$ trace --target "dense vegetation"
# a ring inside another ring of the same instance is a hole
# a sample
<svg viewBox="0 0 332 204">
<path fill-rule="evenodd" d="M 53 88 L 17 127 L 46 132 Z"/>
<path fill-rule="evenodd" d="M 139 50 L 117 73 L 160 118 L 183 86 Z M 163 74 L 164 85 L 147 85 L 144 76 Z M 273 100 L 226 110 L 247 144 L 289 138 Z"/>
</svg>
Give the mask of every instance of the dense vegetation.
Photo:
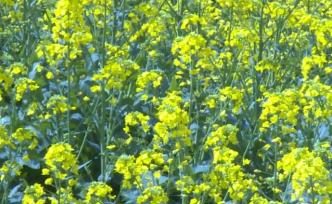
<svg viewBox="0 0 332 204">
<path fill-rule="evenodd" d="M 161 204 L 166 203 L 198 204 L 213 203 L 248 203 L 252 204 L 293 203 L 330 204 L 332 200 L 332 24 L 332 0 L 74 0 L 0 0 L 0 202 L 32 204 L 54 203 L 139 203 Z"/>
</svg>

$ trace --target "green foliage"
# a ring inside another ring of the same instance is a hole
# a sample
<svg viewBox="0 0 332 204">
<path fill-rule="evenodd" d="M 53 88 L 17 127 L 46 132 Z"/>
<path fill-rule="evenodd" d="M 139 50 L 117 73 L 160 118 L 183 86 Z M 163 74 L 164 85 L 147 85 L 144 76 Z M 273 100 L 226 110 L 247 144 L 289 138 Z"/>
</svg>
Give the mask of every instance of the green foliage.
<svg viewBox="0 0 332 204">
<path fill-rule="evenodd" d="M 32 204 L 55 203 L 150 203 L 154 204 L 167 203 L 197 204 L 212 203 L 247 203 L 251 204 L 284 203 L 332 203 L 332 160 L 331 138 L 332 128 L 332 2 L 328 0 L 190 0 L 50 0 L 0 0 L 0 204 L 15 203 Z"/>
</svg>

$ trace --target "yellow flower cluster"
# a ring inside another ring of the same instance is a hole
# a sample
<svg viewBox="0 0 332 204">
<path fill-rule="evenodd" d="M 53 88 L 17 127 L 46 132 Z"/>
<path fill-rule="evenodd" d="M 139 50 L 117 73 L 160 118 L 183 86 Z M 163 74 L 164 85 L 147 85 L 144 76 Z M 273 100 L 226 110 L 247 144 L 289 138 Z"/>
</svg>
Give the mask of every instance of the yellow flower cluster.
<svg viewBox="0 0 332 204">
<path fill-rule="evenodd" d="M 0 83 L 1 87 L 2 87 L 4 88 L 0 89 L 0 101 L 2 101 L 3 97 L 3 95 L 7 93 L 11 87 L 12 83 L 13 83 L 13 79 L 9 74 L 4 71 L 2 67 L 0 67 L 1 68 L 0 71 Z"/>
<path fill-rule="evenodd" d="M 243 170 L 240 165 L 236 164 L 234 160 L 235 160 L 238 155 L 237 152 L 226 147 L 223 147 L 218 150 L 214 150 L 214 161 L 213 159 L 214 166 L 213 170 L 209 173 L 208 178 L 209 184 L 211 188 L 210 195 L 214 200 L 217 203 L 222 201 L 222 192 L 226 190 L 229 192 L 231 199 L 236 201 L 243 200 L 245 195 L 249 192 L 254 192 L 258 190 L 253 181 L 247 176 Z"/>
<path fill-rule="evenodd" d="M 72 1 L 66 0 L 60 0 L 62 1 L 57 1 L 55 10 L 54 11 L 54 18 L 52 18 L 53 27 L 52 28 L 52 37 L 55 43 L 61 43 L 61 39 L 70 44 L 70 48 L 66 47 L 70 53 L 69 59 L 75 59 L 76 57 L 81 55 L 81 51 L 80 46 L 88 44 L 92 39 L 92 35 L 89 30 L 89 29 L 84 22 L 84 9 L 85 4 L 90 3 L 86 1 L 81 2 L 77 0 Z"/>
<path fill-rule="evenodd" d="M 164 204 L 168 203 L 168 199 L 167 194 L 166 194 L 161 186 L 152 186 L 147 188 L 146 188 L 141 195 L 137 198 L 137 202 L 138 204 L 147 203 L 147 202 L 153 204 Z"/>
<path fill-rule="evenodd" d="M 246 44 L 253 43 L 258 41 L 258 38 L 256 34 L 251 32 L 248 28 L 242 27 L 244 28 L 236 28 L 231 32 L 230 39 L 229 41 L 226 41 L 226 45 L 230 46 L 231 47 L 236 47 L 240 49 L 245 49 Z"/>
<path fill-rule="evenodd" d="M 136 84 L 136 92 L 140 92 L 146 89 L 149 85 L 151 83 L 153 88 L 156 88 L 160 86 L 162 79 L 162 77 L 158 71 L 155 71 L 154 70 L 150 71 L 143 72 L 137 77 Z"/>
<path fill-rule="evenodd" d="M 248 191 L 252 191 L 253 192 L 257 190 L 257 188 L 251 179 L 246 177 L 247 176 L 242 169 L 241 165 L 236 164 L 235 160 L 238 156 L 238 152 L 228 147 L 230 144 L 234 145 L 238 143 L 237 137 L 238 129 L 234 126 L 229 124 L 217 128 L 216 130 L 211 132 L 205 143 L 205 148 L 212 150 L 213 160 L 213 169 L 209 173 L 206 180 L 208 188 L 208 193 L 214 200 L 217 203 L 222 201 L 222 191 L 227 190 L 233 200 L 242 200 Z"/>
<path fill-rule="evenodd" d="M 65 180 L 69 173 L 77 174 L 78 172 L 78 167 L 75 155 L 74 156 L 72 146 L 66 143 L 57 143 L 49 147 L 47 152 L 44 157 L 46 166 L 46 168 L 42 170 L 44 175 L 50 175 L 55 178 L 61 180 Z"/>
<path fill-rule="evenodd" d="M 164 166 L 164 158 L 162 154 L 157 152 L 149 151 L 142 151 L 136 159 L 132 156 L 123 155 L 119 157 L 115 164 L 115 171 L 123 175 L 124 177 L 123 184 L 122 184 L 124 188 L 129 189 L 134 187 L 139 188 L 145 188 L 146 183 L 143 183 L 143 179 L 151 185 L 154 184 L 154 179 L 159 179 L 161 171 L 167 171 L 167 166 Z M 155 176 L 148 173 L 150 172 L 155 172 Z"/>
<path fill-rule="evenodd" d="M 281 125 L 281 129 L 283 134 L 291 133 L 295 131 L 294 127 L 298 124 L 301 115 L 303 114 L 304 119 L 305 119 L 311 123 L 315 123 L 321 120 L 327 119 L 331 114 L 331 86 L 323 84 L 319 81 L 319 78 L 315 78 L 314 80 L 309 80 L 305 81 L 299 89 L 291 89 L 285 90 L 280 93 L 265 93 L 266 100 L 262 106 L 263 109 L 259 119 L 262 121 L 261 130 L 264 131 L 271 126 L 276 125 Z"/>
<path fill-rule="evenodd" d="M 326 56 L 322 55 L 323 56 L 317 55 L 313 55 L 309 57 L 304 57 L 302 61 L 302 73 L 303 77 L 305 80 L 309 78 L 309 75 L 312 70 L 316 67 L 320 69 L 321 69 L 325 68 L 326 60 Z"/>
<path fill-rule="evenodd" d="M 9 137 L 7 130 L 4 126 L 0 126 L 1 133 L 0 136 L 0 149 L 4 149 L 9 148 L 6 150 L 11 151 L 16 151 L 17 156 L 18 155 L 22 155 L 23 162 L 29 162 L 29 153 L 31 153 L 35 152 L 37 145 L 39 144 L 37 136 L 35 132 L 27 128 L 20 128 L 16 129 Z"/>
<path fill-rule="evenodd" d="M 112 199 L 115 197 L 111 195 L 112 191 L 112 188 L 106 184 L 101 182 L 94 182 L 90 184 L 85 198 L 86 198 L 87 203 L 103 203 L 103 200 L 106 199 Z"/>
<path fill-rule="evenodd" d="M 15 176 L 20 176 L 21 174 L 22 166 L 16 162 L 8 160 L 2 164 L 2 165 L 0 169 L 0 182 L 6 182 L 6 180 L 15 178 Z"/>
<path fill-rule="evenodd" d="M 182 69 L 186 69 L 190 70 L 192 74 L 197 74 L 199 70 L 196 69 L 202 68 L 211 69 L 211 65 L 208 63 L 209 57 L 214 57 L 215 53 L 212 49 L 206 46 L 207 42 L 205 38 L 201 35 L 192 32 L 184 37 L 175 39 L 172 46 L 171 53 L 177 57 L 174 60 L 174 65 Z M 195 61 L 197 61 L 197 66 L 193 67 Z M 198 58 L 198 60 L 194 59 Z"/>
<path fill-rule="evenodd" d="M 218 0 L 216 1 L 220 6 L 228 8 L 234 8 L 240 11 L 244 11 L 252 9 L 254 6 L 254 2 L 250 1 L 249 2 L 244 0 L 238 0 L 240 1 L 234 0 Z"/>
<path fill-rule="evenodd" d="M 184 204 L 225 203 L 273 204 L 286 203 L 331 203 L 331 173 L 332 65 L 332 0 L 178 0 L 151 0 L 147 1 L 129 0 L 33 0 L 0 0 L 0 203 L 16 202 L 44 204 L 117 203 L 180 203 Z"/>
<path fill-rule="evenodd" d="M 12 143 L 9 138 L 8 133 L 5 127 L 1 125 L 0 126 L 0 149 L 4 149 L 2 148 L 7 147 L 14 148 L 13 144 Z"/>
<path fill-rule="evenodd" d="M 48 101 L 46 107 L 51 111 L 52 115 L 56 115 L 58 114 L 65 113 L 69 108 L 67 102 L 67 98 L 65 96 L 53 95 Z"/>
<path fill-rule="evenodd" d="M 4 90 L 0 90 L 0 102 L 2 99 L 2 95 L 5 94 L 11 94 L 11 90 L 12 86 L 14 86 L 15 98 L 16 101 L 20 101 L 22 100 L 25 93 L 29 91 L 35 91 L 40 88 L 36 81 L 27 77 L 26 78 L 27 72 L 27 67 L 20 63 L 14 63 L 6 69 L 0 71 L 0 83 L 3 87 Z"/>
<path fill-rule="evenodd" d="M 189 15 L 184 17 L 184 18 L 181 25 L 181 29 L 186 30 L 184 31 L 188 31 L 191 29 L 189 28 L 194 28 L 198 25 L 203 26 L 207 24 L 206 19 L 203 17 L 201 17 L 195 14 L 191 14 Z"/>
<path fill-rule="evenodd" d="M 279 177 L 280 180 L 284 180 L 290 177 L 292 185 L 292 200 L 298 200 L 301 202 L 326 203 L 330 203 L 330 199 L 329 196 L 331 192 L 328 186 L 332 184 L 329 178 L 329 170 L 325 166 L 326 164 L 324 162 L 316 152 L 309 151 L 308 148 L 295 148 L 288 153 L 284 155 L 282 159 L 277 163 L 278 169 L 283 170 Z M 319 195 L 320 197 L 314 196 Z"/>
<path fill-rule="evenodd" d="M 183 109 L 181 104 L 183 99 L 175 92 L 170 92 L 162 101 L 158 108 L 158 112 L 157 115 L 159 122 L 156 123 L 154 127 L 155 134 L 154 141 L 154 148 L 159 149 L 163 146 L 159 145 L 166 145 L 169 143 L 175 144 L 175 149 L 179 150 L 182 147 L 191 145 L 190 130 L 188 129 L 189 117 L 188 113 Z"/>
<path fill-rule="evenodd" d="M 100 73 L 96 74 L 93 76 L 93 80 L 105 84 L 105 89 L 108 90 L 113 90 L 111 89 L 119 90 L 124 86 L 124 82 L 125 82 L 127 78 L 129 78 L 134 71 L 139 69 L 139 66 L 135 63 L 129 60 L 125 60 L 121 62 L 117 62 L 112 60 L 109 60 L 100 72 Z"/>
<path fill-rule="evenodd" d="M 8 74 L 9 73 L 12 77 L 14 76 L 27 74 L 27 69 L 23 64 L 19 63 L 15 63 L 13 64 L 9 67 L 10 68 L 6 70 Z"/>
<path fill-rule="evenodd" d="M 45 194 L 44 188 L 39 184 L 36 183 L 35 185 L 29 186 L 25 189 L 23 198 L 22 199 L 22 203 L 25 204 L 43 204 L 47 201 L 43 197 Z"/>
<path fill-rule="evenodd" d="M 236 136 L 239 130 L 234 126 L 229 124 L 219 127 L 213 127 L 216 129 L 208 136 L 204 145 L 205 149 L 211 151 L 213 158 L 213 166 L 211 166 L 209 171 L 202 177 L 203 181 L 197 184 L 191 176 L 184 176 L 176 182 L 177 189 L 189 194 L 193 194 L 194 198 L 190 199 L 190 203 L 200 203 L 199 198 L 203 195 L 209 195 L 211 199 L 213 199 L 214 203 L 222 203 L 224 193 L 227 192 L 233 201 L 242 200 L 248 192 L 256 192 L 257 188 L 252 179 L 243 171 L 242 166 L 236 163 L 238 153 L 227 146 L 234 145 L 238 143 Z"/>
<path fill-rule="evenodd" d="M 264 59 L 266 60 L 263 60 L 258 63 L 255 68 L 258 72 L 271 71 L 275 72 L 279 70 L 280 68 L 279 66 L 274 63 L 273 62 L 273 61 L 269 59 Z"/>
<path fill-rule="evenodd" d="M 147 35 L 152 39 L 151 41 L 151 45 L 155 45 L 159 43 L 163 38 L 163 33 L 165 30 L 165 26 L 162 24 L 160 24 L 160 19 L 154 19 L 142 25 L 140 29 L 129 39 L 133 42 L 139 40 L 139 38 L 145 36 L 143 35 Z"/>
<path fill-rule="evenodd" d="M 27 78 L 21 78 L 17 80 L 15 85 L 16 91 L 16 101 L 21 101 L 23 97 L 23 94 L 28 91 L 28 90 L 33 91 L 37 90 L 39 87 L 35 81 Z"/>
<path fill-rule="evenodd" d="M 298 116 L 300 109 L 299 100 L 298 102 L 299 97 L 299 93 L 295 90 L 290 89 L 284 91 L 280 93 L 266 93 L 265 95 L 267 99 L 262 106 L 263 109 L 260 118 L 262 125 L 260 129 L 262 131 L 266 131 L 270 126 L 275 125 L 281 124 L 284 130 L 284 134 L 288 132 L 295 132 L 294 125 L 295 127 L 298 121 Z"/>
<path fill-rule="evenodd" d="M 227 104 L 231 104 L 233 113 L 238 113 L 243 103 L 242 101 L 243 99 L 243 92 L 242 90 L 235 87 L 226 87 L 222 89 L 220 89 L 220 100 L 225 103 Z"/>
<path fill-rule="evenodd" d="M 238 129 L 236 126 L 229 124 L 222 126 L 217 128 L 216 130 L 211 132 L 211 134 L 207 139 L 205 143 L 206 147 L 206 148 L 211 147 L 227 146 L 229 143 L 232 144 L 237 144 L 237 135 Z"/>
<path fill-rule="evenodd" d="M 23 145 L 27 145 L 28 149 L 32 150 L 35 149 L 38 144 L 38 142 L 36 134 L 32 131 L 28 129 L 24 128 L 19 128 L 12 134 L 12 138 L 17 141 L 18 144 Z"/>
<path fill-rule="evenodd" d="M 307 120 L 311 123 L 319 122 L 321 118 L 323 120 L 324 120 L 329 118 L 332 114 L 332 87 L 328 85 L 323 84 L 320 82 L 316 80 L 309 80 L 311 81 L 306 81 L 303 85 L 300 90 L 303 94 L 303 97 L 301 102 L 303 106 L 303 113 L 306 119 Z"/>
<path fill-rule="evenodd" d="M 143 132 L 148 132 L 150 128 L 149 123 L 150 117 L 143 114 L 139 112 L 130 112 L 132 113 L 128 113 L 125 117 L 125 124 L 124 131 L 128 134 L 130 131 L 130 127 L 136 126 L 136 125 L 140 124 L 142 127 Z"/>
</svg>

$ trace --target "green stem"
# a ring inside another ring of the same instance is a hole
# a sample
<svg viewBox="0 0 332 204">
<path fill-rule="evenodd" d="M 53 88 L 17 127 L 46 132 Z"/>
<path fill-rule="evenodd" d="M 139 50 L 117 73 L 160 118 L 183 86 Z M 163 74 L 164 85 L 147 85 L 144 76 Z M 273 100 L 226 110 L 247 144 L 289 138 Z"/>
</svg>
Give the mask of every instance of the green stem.
<svg viewBox="0 0 332 204">
<path fill-rule="evenodd" d="M 90 125 L 85 132 L 83 140 L 78 153 L 76 159 L 80 159 L 79 158 L 82 152 L 86 142 L 88 134 L 90 133 Z"/>
<path fill-rule="evenodd" d="M 101 108 L 100 110 L 101 118 L 100 122 L 98 126 L 100 135 L 100 150 L 101 162 L 100 166 L 101 170 L 101 180 L 104 182 L 106 179 L 106 170 L 107 164 L 105 152 L 106 152 L 106 148 L 105 121 L 105 105 L 106 107 L 105 100 L 105 85 L 104 83 L 102 87 L 101 98 Z M 106 20 L 107 8 L 107 2 L 108 1 L 104 0 L 104 23 L 102 45 L 102 69 L 105 65 L 106 53 L 106 49 L 105 45 L 106 41 L 106 28 L 107 24 Z"/>
<path fill-rule="evenodd" d="M 316 201 L 314 191 L 314 184 L 311 176 L 309 180 L 310 184 L 310 189 L 311 191 L 310 196 L 312 204 L 316 204 Z"/>
<path fill-rule="evenodd" d="M 277 168 L 277 144 L 274 144 L 274 165 L 273 180 L 273 188 L 276 188 L 277 186 L 277 178 L 278 174 L 276 173 L 278 173 Z M 273 198 L 276 199 L 276 194 L 273 190 Z"/>
<path fill-rule="evenodd" d="M 112 44 L 115 44 L 116 37 L 117 27 L 117 17 L 116 12 L 117 4 L 118 0 L 114 0 L 113 3 L 113 19 L 112 34 Z M 105 12 L 105 20 L 106 18 L 106 10 Z M 105 8 L 106 6 L 106 0 L 105 2 Z M 103 25 L 106 25 L 106 22 L 104 22 L 105 24 Z"/>
<path fill-rule="evenodd" d="M 2 183 L 4 184 L 3 185 L 4 193 L 2 199 L 1 204 L 7 204 L 8 202 L 7 203 L 8 193 L 8 185 L 6 181 Z"/>
<path fill-rule="evenodd" d="M 186 196 L 184 192 L 182 187 L 181 192 L 181 204 L 186 204 L 188 203 L 187 199 L 188 200 L 187 194 Z M 181 150 L 177 153 L 179 154 L 178 159 L 179 165 L 181 165 Z M 181 169 L 179 169 L 180 177 L 181 180 L 183 177 L 183 170 Z"/>
<path fill-rule="evenodd" d="M 104 181 L 105 181 L 105 179 L 106 171 L 105 173 L 106 165 L 105 150 L 106 146 L 105 141 L 105 117 L 104 112 L 105 108 L 104 91 L 102 91 L 101 112 L 101 120 L 99 125 L 100 135 L 100 146 L 101 164 L 101 180 Z"/>
<path fill-rule="evenodd" d="M 261 5 L 260 15 L 259 24 L 259 50 L 258 57 L 257 61 L 259 62 L 263 59 L 264 43 L 263 35 L 264 23 L 264 14 L 265 0 L 262 0 Z M 252 66 L 252 70 L 253 76 L 255 80 L 255 83 L 253 83 L 253 87 L 255 106 L 255 118 L 258 118 L 260 114 L 259 112 L 260 110 L 259 103 L 258 105 L 257 99 L 259 99 L 261 94 L 259 89 L 260 85 L 260 81 L 259 76 L 254 66 Z M 256 120 L 254 121 L 259 121 L 257 120 Z"/>
<path fill-rule="evenodd" d="M 70 125 L 70 117 L 71 101 L 71 93 L 70 95 L 71 91 L 71 70 L 70 66 L 68 66 L 67 71 L 67 80 L 68 86 L 67 101 L 68 105 L 67 116 L 67 130 L 68 134 L 66 139 L 67 139 L 69 142 L 71 138 Z M 69 55 L 71 53 L 68 53 L 68 57 Z M 69 48 L 68 49 L 69 51 Z"/>
</svg>

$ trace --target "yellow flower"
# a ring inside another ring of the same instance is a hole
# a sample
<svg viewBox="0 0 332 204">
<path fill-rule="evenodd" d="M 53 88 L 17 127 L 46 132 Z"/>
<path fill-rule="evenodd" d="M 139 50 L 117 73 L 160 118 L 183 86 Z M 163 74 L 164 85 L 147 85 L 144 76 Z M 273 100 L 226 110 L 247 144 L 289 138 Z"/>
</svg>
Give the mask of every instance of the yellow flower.
<svg viewBox="0 0 332 204">
<path fill-rule="evenodd" d="M 91 86 L 90 90 L 92 91 L 90 92 L 96 93 L 101 91 L 101 86 L 99 85 L 93 85 L 95 86 Z"/>
<path fill-rule="evenodd" d="M 44 204 L 46 201 L 46 199 L 42 197 L 46 194 L 45 193 L 43 188 L 40 184 L 36 183 L 34 185 L 30 186 L 29 186 L 25 189 L 24 194 L 22 199 L 22 203 L 25 204 Z"/>
<path fill-rule="evenodd" d="M 147 202 L 153 204 L 160 204 L 167 203 L 168 201 L 168 197 L 166 193 L 164 191 L 161 186 L 152 186 L 147 188 L 143 191 L 142 195 L 138 196 L 137 201 L 138 204 L 146 203 Z"/>
<path fill-rule="evenodd" d="M 92 182 L 89 186 L 86 196 L 86 201 L 90 202 L 95 201 L 95 202 L 100 200 L 107 199 L 112 199 L 115 197 L 111 195 L 112 191 L 112 188 L 106 184 L 101 182 Z"/>
<path fill-rule="evenodd" d="M 83 101 L 87 101 L 85 102 L 90 101 L 90 98 L 88 96 L 84 96 L 83 99 Z"/>
<path fill-rule="evenodd" d="M 233 144 L 237 144 L 238 143 L 237 138 L 237 132 L 239 131 L 238 128 L 233 125 L 229 124 L 217 128 L 215 131 L 212 131 L 210 136 L 207 139 L 205 145 L 207 147 L 212 147 L 222 145 L 228 145 L 229 143 Z"/>
<path fill-rule="evenodd" d="M 222 102 L 226 102 L 228 99 L 232 104 L 232 111 L 233 113 L 237 113 L 239 112 L 241 107 L 243 103 L 242 101 L 243 99 L 243 90 L 239 89 L 235 87 L 226 87 L 222 89 L 220 89 L 220 99 Z"/>
<path fill-rule="evenodd" d="M 159 73 L 160 72 L 154 71 L 145 71 L 147 72 L 142 72 L 137 78 L 136 83 L 137 89 L 136 87 L 136 92 L 140 92 L 144 90 L 150 83 L 152 84 L 153 88 L 155 88 L 159 87 L 161 83 L 162 77 Z"/>
<path fill-rule="evenodd" d="M 10 76 L 21 75 L 27 74 L 27 69 L 23 64 L 19 63 L 15 63 L 11 65 L 9 71 L 9 73 L 12 75 Z"/>
<path fill-rule="evenodd" d="M 292 199 L 300 199 L 307 194 L 316 194 L 321 196 L 321 198 L 328 198 L 329 192 L 328 192 L 325 184 L 329 179 L 329 172 L 327 168 L 326 170 L 326 165 L 319 155 L 314 152 L 309 151 L 308 148 L 293 148 L 290 153 L 284 155 L 282 159 L 277 162 L 278 169 L 282 170 L 280 176 L 280 180 L 285 180 L 289 176 L 291 177 L 292 189 Z"/>
<path fill-rule="evenodd" d="M 280 93 L 265 93 L 267 100 L 263 103 L 262 108 L 262 112 L 260 116 L 260 121 L 262 122 L 260 130 L 264 132 L 271 126 L 279 123 L 280 122 L 285 125 L 294 126 L 298 123 L 298 115 L 300 112 L 299 99 L 300 101 L 300 93 L 296 90 L 291 89 L 287 89 Z"/>
<path fill-rule="evenodd" d="M 65 143 L 56 143 L 58 144 L 54 144 L 49 147 L 47 152 L 44 157 L 47 168 L 47 170 L 48 168 L 50 173 L 54 173 L 56 178 L 63 180 L 66 175 L 68 175 L 68 173 L 72 173 L 77 174 L 78 168 L 77 161 L 75 155 L 72 153 L 73 151 L 72 147 L 69 144 Z"/>
<path fill-rule="evenodd" d="M 42 171 L 42 175 L 49 175 L 49 171 L 50 173 L 49 169 L 43 168 Z"/>
<path fill-rule="evenodd" d="M 106 148 L 109 150 L 113 150 L 116 149 L 116 145 L 108 145 Z"/>
<path fill-rule="evenodd" d="M 313 55 L 309 57 L 304 57 L 302 61 L 302 73 L 303 77 L 305 80 L 309 78 L 310 71 L 314 68 L 317 67 L 321 69 L 323 69 L 326 62 L 327 62 L 325 54 L 321 55 Z"/>
<path fill-rule="evenodd" d="M 54 76 L 52 72 L 48 71 L 46 74 L 46 78 L 49 79 L 49 80 L 54 78 Z"/>
<path fill-rule="evenodd" d="M 124 130 L 128 135 L 129 131 L 129 127 L 137 126 L 139 123 L 142 127 L 143 132 L 148 132 L 150 128 L 149 123 L 150 117 L 139 112 L 130 112 L 132 113 L 128 113 L 125 117 L 125 125 Z"/>
<path fill-rule="evenodd" d="M 53 181 L 53 179 L 52 178 L 48 178 L 45 180 L 45 184 L 48 185 L 52 185 Z"/>
<path fill-rule="evenodd" d="M 153 138 L 154 142 L 155 148 L 160 148 L 159 145 L 166 144 L 171 140 L 176 142 L 176 149 L 177 149 L 183 146 L 191 146 L 190 130 L 188 129 L 189 117 L 188 113 L 182 108 L 182 99 L 177 92 L 170 92 L 162 101 L 158 108 L 157 116 L 159 120 L 154 127 L 155 134 L 157 135 Z"/>
<path fill-rule="evenodd" d="M 16 95 L 15 99 L 17 100 L 15 101 L 21 101 L 23 97 L 23 94 L 28 91 L 28 90 L 33 91 L 37 90 L 39 87 L 39 85 L 33 80 L 26 78 L 19 78 L 16 82 L 15 80 Z"/>
<path fill-rule="evenodd" d="M 19 128 L 12 134 L 12 138 L 16 140 L 17 141 L 19 145 L 27 145 L 28 149 L 32 150 L 33 149 L 38 145 L 37 135 L 31 130 L 24 128 Z"/>
<path fill-rule="evenodd" d="M 67 103 L 67 98 L 64 96 L 57 95 L 53 95 L 48 101 L 46 105 L 47 108 L 51 110 L 53 115 L 59 114 L 68 111 L 69 107 Z"/>
</svg>

